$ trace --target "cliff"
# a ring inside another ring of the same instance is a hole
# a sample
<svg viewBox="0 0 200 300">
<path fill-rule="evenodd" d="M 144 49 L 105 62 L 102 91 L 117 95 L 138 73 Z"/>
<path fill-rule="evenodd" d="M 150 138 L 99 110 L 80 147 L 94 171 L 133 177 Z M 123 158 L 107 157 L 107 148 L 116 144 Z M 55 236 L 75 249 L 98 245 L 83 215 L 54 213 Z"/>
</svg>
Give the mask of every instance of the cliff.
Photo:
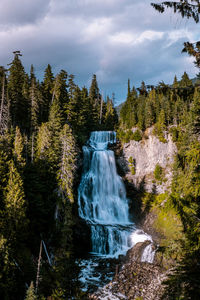
<svg viewBox="0 0 200 300">
<path fill-rule="evenodd" d="M 172 165 L 174 160 L 174 156 L 177 151 L 176 145 L 173 142 L 171 136 L 165 131 L 165 143 L 161 142 L 153 133 L 153 127 L 147 129 L 142 140 L 138 142 L 133 140 L 123 145 L 123 157 L 118 157 L 117 162 L 123 170 L 125 174 L 125 179 L 134 184 L 138 189 L 142 184 L 145 190 L 149 192 L 156 189 L 156 193 L 160 194 L 167 190 L 170 185 L 172 177 Z M 156 180 L 154 174 L 155 169 L 157 164 L 162 168 L 163 172 L 162 176 L 162 180 Z M 131 169 L 133 165 L 134 169 Z"/>
</svg>

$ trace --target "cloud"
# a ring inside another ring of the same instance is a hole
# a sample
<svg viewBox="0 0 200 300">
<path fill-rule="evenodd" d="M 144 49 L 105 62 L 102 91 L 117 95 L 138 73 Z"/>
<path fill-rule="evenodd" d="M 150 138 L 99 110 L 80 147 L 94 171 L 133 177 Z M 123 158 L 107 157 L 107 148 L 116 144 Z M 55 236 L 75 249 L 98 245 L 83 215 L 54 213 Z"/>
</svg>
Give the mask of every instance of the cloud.
<svg viewBox="0 0 200 300">
<path fill-rule="evenodd" d="M 29 24 L 34 23 L 43 18 L 48 12 L 49 8 L 50 0 L 37 0 L 31 1 L 33 0 L 19 0 L 15 1 L 11 0 L 1 0 L 0 5 L 0 26 L 7 29 L 14 26 L 19 26 L 25 24 Z"/>
<path fill-rule="evenodd" d="M 21 50 L 23 54 L 22 60 L 28 73 L 31 63 L 35 66 L 36 75 L 42 79 L 43 72 L 47 64 L 51 64 L 55 73 L 62 69 L 74 74 L 78 84 L 89 86 L 92 74 L 96 73 L 100 88 L 106 93 L 116 92 L 116 98 L 119 102 L 125 99 L 128 79 L 137 87 L 143 79 L 148 83 L 155 84 L 162 80 L 168 82 L 173 80 L 174 74 L 180 76 L 186 70 L 192 77 L 196 72 L 194 66 L 186 55 L 180 55 L 185 40 L 194 40 L 198 34 L 197 26 L 191 22 L 178 24 L 176 16 L 169 12 L 163 15 L 155 11 L 150 5 L 150 0 L 74 0 L 20 0 L 16 1 L 10 0 L 1 0 L 0 7 L 0 64 L 5 65 L 12 60 L 12 50 Z"/>
</svg>

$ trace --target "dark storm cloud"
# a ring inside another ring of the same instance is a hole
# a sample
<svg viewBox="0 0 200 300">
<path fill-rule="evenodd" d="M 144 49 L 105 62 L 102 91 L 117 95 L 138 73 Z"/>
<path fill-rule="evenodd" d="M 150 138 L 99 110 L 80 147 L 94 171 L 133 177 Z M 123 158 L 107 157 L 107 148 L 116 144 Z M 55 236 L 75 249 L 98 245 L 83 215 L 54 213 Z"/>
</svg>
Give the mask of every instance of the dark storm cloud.
<svg viewBox="0 0 200 300">
<path fill-rule="evenodd" d="M 29 0 L 1 0 L 0 3 L 0 26 L 3 27 L 1 26 L 8 28 L 11 26 L 19 26 L 24 24 L 28 24 L 37 22 L 39 19 L 43 18 L 48 11 L 50 2 L 50 0 L 33 0 L 35 1 Z"/>
<path fill-rule="evenodd" d="M 49 62 L 51 64 L 55 73 L 62 69 L 66 69 L 68 73 L 75 73 L 77 82 L 81 85 L 89 85 L 92 74 L 96 72 L 100 88 L 106 93 L 116 92 L 117 101 L 125 100 L 127 80 L 130 77 L 132 84 L 138 86 L 143 79 L 148 83 L 155 84 L 162 80 L 168 82 L 173 80 L 174 74 L 180 76 L 186 70 L 191 76 L 195 73 L 193 65 L 188 57 L 180 54 L 183 42 L 187 40 L 194 40 L 198 34 L 197 26 L 191 22 L 181 23 L 180 18 L 170 13 L 162 15 L 155 11 L 150 5 L 150 1 L 146 0 L 51 0 L 37 0 L 33 1 L 25 0 L 1 0 L 0 5 L 0 65 L 6 65 L 12 58 L 12 51 L 20 49 L 23 53 L 23 62 L 28 72 L 32 62 L 35 67 L 36 74 L 42 78 L 44 69 Z"/>
</svg>

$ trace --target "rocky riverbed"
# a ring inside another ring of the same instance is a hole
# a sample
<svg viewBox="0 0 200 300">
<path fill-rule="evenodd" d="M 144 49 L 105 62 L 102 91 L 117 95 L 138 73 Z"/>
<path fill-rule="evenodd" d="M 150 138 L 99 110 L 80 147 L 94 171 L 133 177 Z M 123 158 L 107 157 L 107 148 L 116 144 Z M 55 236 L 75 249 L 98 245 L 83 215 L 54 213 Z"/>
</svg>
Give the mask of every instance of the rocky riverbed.
<svg viewBox="0 0 200 300">
<path fill-rule="evenodd" d="M 142 243 L 138 243 L 131 249 L 127 253 L 125 257 L 121 258 L 121 262 L 117 266 L 115 274 L 112 280 L 106 285 L 102 288 L 100 288 L 95 292 L 89 295 L 89 299 L 113 300 L 118 299 L 134 299 L 153 300 L 157 300 L 161 299 L 164 291 L 164 286 L 161 282 L 165 281 L 169 272 L 164 269 L 161 265 L 157 264 L 156 259 L 155 260 L 156 263 L 141 262 L 141 257 L 145 247 L 151 242 L 147 241 Z"/>
</svg>

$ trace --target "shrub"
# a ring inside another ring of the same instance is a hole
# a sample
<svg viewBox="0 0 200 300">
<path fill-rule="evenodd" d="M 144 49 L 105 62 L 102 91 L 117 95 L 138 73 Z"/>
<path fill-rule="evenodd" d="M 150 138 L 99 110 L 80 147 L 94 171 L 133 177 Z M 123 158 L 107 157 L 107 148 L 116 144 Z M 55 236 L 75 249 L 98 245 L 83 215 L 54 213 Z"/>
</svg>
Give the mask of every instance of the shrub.
<svg viewBox="0 0 200 300">
<path fill-rule="evenodd" d="M 138 141 L 142 140 L 142 136 L 139 130 L 137 129 L 133 134 L 132 132 L 131 139 L 140 142 Z"/>
<path fill-rule="evenodd" d="M 154 171 L 154 176 L 156 180 L 157 181 L 162 182 L 163 180 L 163 168 L 158 164 L 157 163 Z"/>
<path fill-rule="evenodd" d="M 164 134 L 163 130 L 159 127 L 157 123 L 156 123 L 153 130 L 153 134 L 158 137 L 159 141 L 163 143 L 166 143 L 167 141 L 164 136 Z"/>
<path fill-rule="evenodd" d="M 130 156 L 128 160 L 130 164 L 133 164 L 134 160 L 132 156 Z"/>
<path fill-rule="evenodd" d="M 135 175 L 135 166 L 131 166 L 131 174 L 134 175 Z"/>
<path fill-rule="evenodd" d="M 128 160 L 129 161 L 129 165 L 130 169 L 132 175 L 135 175 L 136 171 L 135 172 L 135 167 L 136 163 L 134 158 L 133 160 L 133 158 L 131 155 Z"/>
<path fill-rule="evenodd" d="M 177 128 L 175 127 L 171 127 L 169 131 L 172 137 L 172 140 L 174 143 L 177 142 L 178 138 L 178 133 L 179 133 Z"/>
</svg>

